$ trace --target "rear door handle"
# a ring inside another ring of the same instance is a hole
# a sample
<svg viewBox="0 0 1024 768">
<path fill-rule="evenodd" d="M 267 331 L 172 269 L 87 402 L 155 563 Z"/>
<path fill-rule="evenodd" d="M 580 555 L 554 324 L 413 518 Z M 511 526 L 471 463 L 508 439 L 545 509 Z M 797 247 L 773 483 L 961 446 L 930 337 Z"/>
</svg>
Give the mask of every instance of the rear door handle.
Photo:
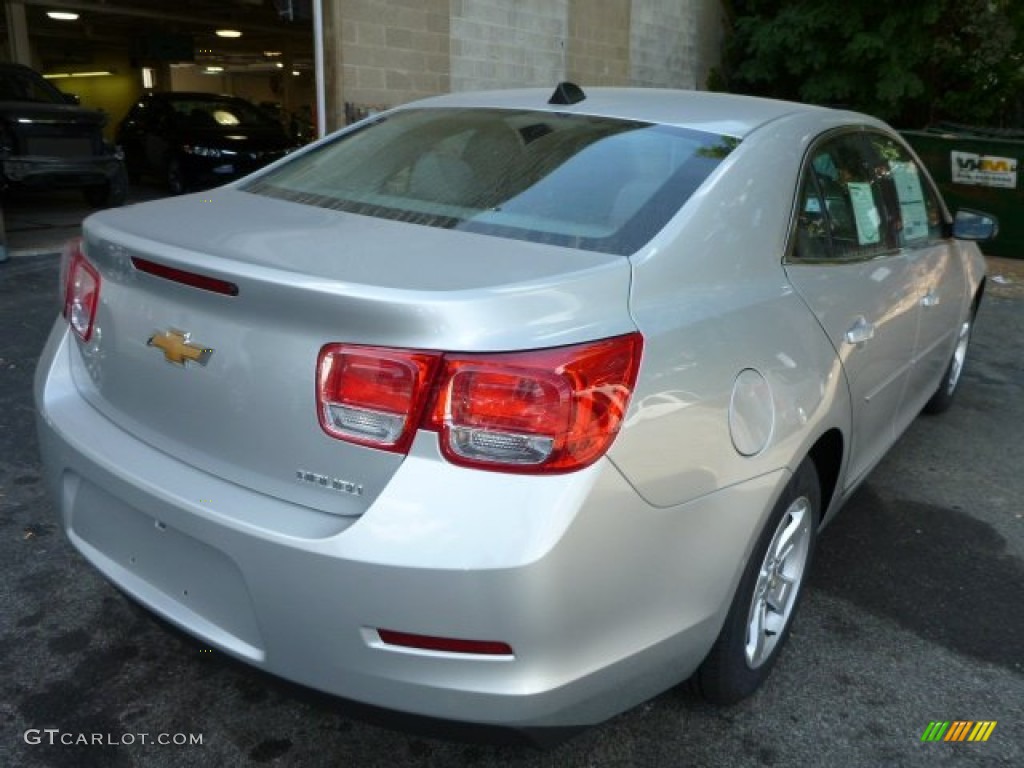
<svg viewBox="0 0 1024 768">
<path fill-rule="evenodd" d="M 849 344 L 856 345 L 861 344 L 873 338 L 875 333 L 875 325 L 870 323 L 861 315 L 845 334 L 845 339 Z"/>
</svg>

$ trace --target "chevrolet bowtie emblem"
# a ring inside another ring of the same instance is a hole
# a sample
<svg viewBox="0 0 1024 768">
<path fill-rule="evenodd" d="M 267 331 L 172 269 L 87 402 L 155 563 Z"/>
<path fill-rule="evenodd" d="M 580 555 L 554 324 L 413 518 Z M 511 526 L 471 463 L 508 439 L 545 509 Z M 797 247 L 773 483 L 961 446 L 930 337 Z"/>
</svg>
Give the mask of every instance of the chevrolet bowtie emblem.
<svg viewBox="0 0 1024 768">
<path fill-rule="evenodd" d="M 156 333 L 148 339 L 147 345 L 163 350 L 165 359 L 169 362 L 184 367 L 190 362 L 205 366 L 214 350 L 191 342 L 189 333 L 172 329 L 164 332 Z"/>
</svg>

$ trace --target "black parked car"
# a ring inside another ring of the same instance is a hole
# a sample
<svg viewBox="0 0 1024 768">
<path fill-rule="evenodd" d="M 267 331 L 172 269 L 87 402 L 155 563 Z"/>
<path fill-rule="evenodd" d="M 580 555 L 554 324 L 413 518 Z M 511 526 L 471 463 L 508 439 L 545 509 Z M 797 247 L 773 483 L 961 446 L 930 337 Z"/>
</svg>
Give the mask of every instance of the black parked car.
<svg viewBox="0 0 1024 768">
<path fill-rule="evenodd" d="M 172 193 L 179 194 L 192 189 L 217 185 L 251 172 L 286 154 L 295 145 L 279 122 L 255 105 L 239 97 L 189 92 L 147 93 L 131 110 L 119 126 L 117 140 L 124 150 L 129 174 L 134 177 L 152 173 L 163 178 Z"/>
<path fill-rule="evenodd" d="M 79 106 L 75 97 L 61 92 L 34 70 L 19 64 L 0 61 L 0 190 L 27 188 L 82 188 L 88 203 L 98 207 L 122 205 L 127 195 L 128 182 L 121 154 L 115 146 L 103 140 L 102 130 L 107 118 L 102 112 Z"/>
</svg>

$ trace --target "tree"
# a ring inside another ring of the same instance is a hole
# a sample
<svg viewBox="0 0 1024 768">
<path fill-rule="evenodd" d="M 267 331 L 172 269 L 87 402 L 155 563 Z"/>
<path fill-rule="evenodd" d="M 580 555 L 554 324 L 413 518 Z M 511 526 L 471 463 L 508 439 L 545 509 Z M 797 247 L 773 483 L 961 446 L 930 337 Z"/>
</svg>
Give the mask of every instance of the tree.
<svg viewBox="0 0 1024 768">
<path fill-rule="evenodd" d="M 1024 4 L 1016 0 L 914 0 L 907 2 L 868 0 L 735 0 L 726 4 L 733 21 L 722 78 L 728 90 L 823 104 L 847 106 L 876 115 L 906 128 L 918 127 L 938 119 L 981 125 L 1001 126 L 1019 120 L 1024 82 Z"/>
</svg>

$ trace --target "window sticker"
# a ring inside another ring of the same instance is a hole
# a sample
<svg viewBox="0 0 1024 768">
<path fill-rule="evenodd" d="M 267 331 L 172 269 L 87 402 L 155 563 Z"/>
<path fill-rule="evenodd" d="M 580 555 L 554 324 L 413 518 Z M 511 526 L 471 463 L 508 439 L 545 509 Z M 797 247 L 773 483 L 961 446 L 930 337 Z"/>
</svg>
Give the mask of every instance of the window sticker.
<svg viewBox="0 0 1024 768">
<path fill-rule="evenodd" d="M 890 166 L 891 173 L 900 201 L 910 202 L 923 201 L 923 190 L 916 166 L 911 162 L 905 161 L 891 161 Z"/>
<path fill-rule="evenodd" d="M 929 233 L 928 218 L 921 181 L 916 166 L 911 162 L 902 162 L 892 161 L 890 165 L 891 175 L 895 185 L 900 206 L 904 239 L 910 241 L 927 238 Z"/>
<path fill-rule="evenodd" d="M 927 210 L 923 201 L 907 203 L 900 202 L 903 229 L 902 230 L 905 241 L 913 241 L 927 238 L 929 234 L 929 222 Z"/>
<path fill-rule="evenodd" d="M 862 245 L 878 244 L 881 240 L 880 229 L 880 216 L 874 201 L 870 182 L 848 182 L 847 187 L 853 209 L 857 231 L 858 243 Z"/>
</svg>

